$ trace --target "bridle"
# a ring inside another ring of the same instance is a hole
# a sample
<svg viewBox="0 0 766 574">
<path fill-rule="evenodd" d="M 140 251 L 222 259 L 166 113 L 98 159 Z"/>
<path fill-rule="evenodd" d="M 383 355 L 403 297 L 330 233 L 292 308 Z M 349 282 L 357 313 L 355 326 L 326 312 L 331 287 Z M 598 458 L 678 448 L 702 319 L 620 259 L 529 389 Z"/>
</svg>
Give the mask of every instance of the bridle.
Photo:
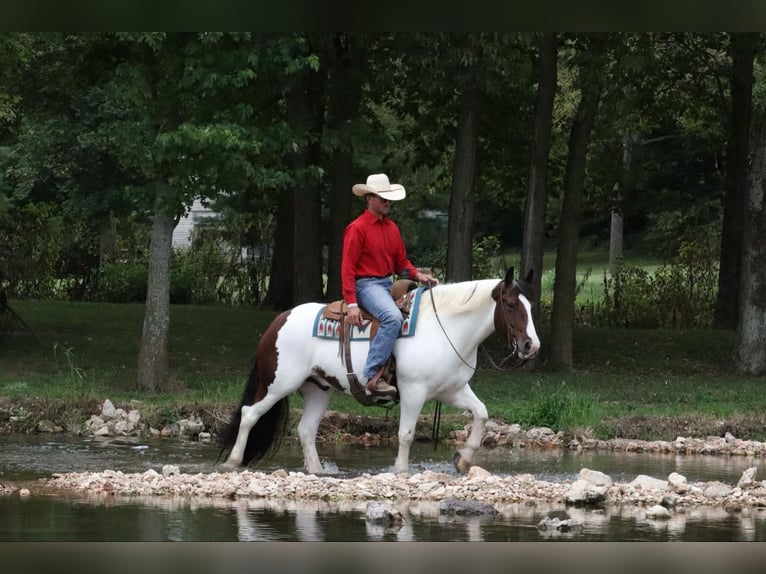
<svg viewBox="0 0 766 574">
<path fill-rule="evenodd" d="M 505 327 L 507 346 L 511 351 L 510 356 L 515 355 L 518 349 L 518 344 L 515 337 L 513 335 L 513 330 L 511 325 L 510 314 L 504 303 L 503 298 L 505 290 L 507 286 L 504 280 L 501 286 L 497 304 L 500 306 L 503 318 L 503 322 Z M 511 285 L 510 289 L 517 288 L 521 294 L 521 288 L 516 280 L 514 280 Z"/>
<path fill-rule="evenodd" d="M 496 305 L 501 307 L 506 334 L 506 339 L 507 345 L 511 352 L 509 356 L 515 355 L 518 349 L 518 345 L 513 334 L 510 317 L 508 310 L 503 303 L 503 296 L 506 289 L 508 288 L 505 281 L 502 281 Z M 448 342 L 455 353 L 464 365 L 475 371 L 477 367 L 470 364 L 464 359 L 451 340 L 439 317 L 432 291 L 432 282 L 428 281 L 428 287 L 433 311 L 439 325 Z M 516 280 L 513 280 L 510 289 L 517 288 L 523 295 L 523 290 Z M 501 363 L 505 361 L 505 358 Z"/>
<path fill-rule="evenodd" d="M 511 352 L 508 356 L 515 356 L 518 346 L 512 332 L 510 317 L 508 311 L 503 303 L 503 295 L 507 286 L 504 280 L 501 283 L 500 292 L 497 299 L 496 304 L 501 306 L 503 315 L 503 321 L 506 327 L 506 339 Z M 477 367 L 471 365 L 464 359 L 451 340 L 439 317 L 432 291 L 433 282 L 429 280 L 428 285 L 432 307 L 438 323 L 445 337 L 453 350 L 462 363 L 474 371 Z M 438 442 L 438 437 L 440 425 L 441 413 L 441 401 L 436 401 L 433 424 L 432 425 L 432 439 L 435 449 Z M 515 279 L 510 288 L 518 287 L 520 293 L 524 292 Z M 490 357 L 490 362 L 494 363 Z M 505 360 L 504 358 L 501 365 Z"/>
</svg>

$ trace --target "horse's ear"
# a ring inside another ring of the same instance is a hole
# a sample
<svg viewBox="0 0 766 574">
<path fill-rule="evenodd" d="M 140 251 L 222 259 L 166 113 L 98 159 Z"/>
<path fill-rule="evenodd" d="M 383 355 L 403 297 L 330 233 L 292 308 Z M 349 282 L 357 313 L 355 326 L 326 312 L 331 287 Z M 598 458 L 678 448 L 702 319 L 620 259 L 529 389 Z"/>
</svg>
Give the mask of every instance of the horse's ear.
<svg viewBox="0 0 766 574">
<path fill-rule="evenodd" d="M 510 285 L 513 281 L 514 277 L 514 268 L 512 265 L 507 271 L 505 276 L 504 281 L 506 285 Z"/>
<path fill-rule="evenodd" d="M 533 280 L 534 276 L 534 272 L 533 269 L 530 269 L 527 274 L 526 278 L 523 280 L 527 283 L 531 284 Z"/>
</svg>

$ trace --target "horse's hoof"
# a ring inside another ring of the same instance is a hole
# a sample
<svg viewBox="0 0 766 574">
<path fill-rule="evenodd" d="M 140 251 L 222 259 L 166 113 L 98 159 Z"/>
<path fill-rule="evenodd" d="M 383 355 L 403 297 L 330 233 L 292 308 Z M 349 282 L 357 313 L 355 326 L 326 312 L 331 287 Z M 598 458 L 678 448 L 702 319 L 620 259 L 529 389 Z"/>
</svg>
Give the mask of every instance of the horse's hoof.
<svg viewBox="0 0 766 574">
<path fill-rule="evenodd" d="M 459 452 L 455 452 L 452 462 L 456 469 L 459 474 L 465 474 L 471 467 L 471 463 L 466 460 Z"/>
<path fill-rule="evenodd" d="M 245 468 L 243 465 L 237 464 L 227 461 L 220 464 L 218 468 L 219 468 L 220 472 L 238 472 L 244 470 Z"/>
</svg>

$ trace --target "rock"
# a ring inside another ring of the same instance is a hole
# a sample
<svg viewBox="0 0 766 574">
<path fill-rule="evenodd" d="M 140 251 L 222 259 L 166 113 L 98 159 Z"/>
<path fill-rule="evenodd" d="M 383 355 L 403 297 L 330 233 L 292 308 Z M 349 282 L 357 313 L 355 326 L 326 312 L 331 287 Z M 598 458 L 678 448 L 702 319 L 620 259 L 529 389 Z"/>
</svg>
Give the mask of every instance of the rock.
<svg viewBox="0 0 766 574">
<path fill-rule="evenodd" d="M 655 505 L 647 509 L 646 514 L 647 519 L 669 519 L 671 515 L 668 509 L 661 505 Z"/>
<path fill-rule="evenodd" d="M 375 524 L 381 524 L 390 527 L 404 525 L 404 517 L 399 511 L 392 509 L 385 503 L 377 501 L 371 501 L 367 503 L 366 510 L 366 519 Z"/>
<path fill-rule="evenodd" d="M 579 474 L 579 478 L 586 481 L 591 484 L 598 487 L 605 486 L 607 487 L 612 485 L 613 481 L 609 476 L 601 472 L 583 468 Z"/>
<path fill-rule="evenodd" d="M 105 399 L 102 405 L 101 410 L 101 417 L 105 419 L 114 418 L 116 410 L 113 403 L 109 399 Z"/>
<path fill-rule="evenodd" d="M 179 436 L 183 437 L 194 438 L 198 437 L 199 433 L 204 429 L 204 423 L 197 416 L 190 419 L 182 419 L 178 421 Z"/>
<path fill-rule="evenodd" d="M 485 479 L 492 476 L 492 473 L 481 467 L 474 465 L 469 470 L 467 473 L 468 478 L 475 479 Z"/>
<path fill-rule="evenodd" d="M 733 489 L 729 486 L 720 482 L 716 481 L 708 484 L 706 488 L 704 488 L 703 493 L 705 497 L 714 498 L 724 498 L 728 496 L 732 493 Z"/>
<path fill-rule="evenodd" d="M 667 481 L 641 474 L 636 477 L 630 484 L 631 487 L 643 490 L 667 490 L 669 485 Z"/>
<path fill-rule="evenodd" d="M 452 498 L 442 500 L 439 504 L 439 510 L 440 514 L 460 515 L 493 515 L 498 512 L 493 505 L 487 503 L 471 500 L 463 500 Z"/>
<path fill-rule="evenodd" d="M 565 501 L 569 504 L 582 506 L 589 505 L 599 505 L 606 501 L 607 497 L 608 487 L 604 485 L 599 486 L 582 479 L 578 479 L 572 484 L 564 496 Z"/>
<path fill-rule="evenodd" d="M 547 516 L 540 521 L 537 526 L 539 531 L 548 533 L 552 532 L 565 533 L 582 530 L 582 524 L 575 520 L 570 518 L 567 518 L 563 520 L 557 517 Z"/>
<path fill-rule="evenodd" d="M 58 433 L 63 432 L 63 428 L 61 426 L 55 425 L 52 421 L 48 420 L 42 420 L 38 422 L 37 429 L 38 432 L 49 433 Z"/>
<path fill-rule="evenodd" d="M 686 493 L 689 489 L 689 485 L 686 477 L 675 472 L 672 472 L 668 477 L 668 485 L 670 486 L 671 490 L 677 493 L 682 494 Z"/>
<path fill-rule="evenodd" d="M 176 465 L 164 465 L 162 468 L 162 475 L 165 476 L 179 475 L 180 474 L 180 470 L 178 466 Z"/>
<path fill-rule="evenodd" d="M 757 467 L 750 467 L 744 471 L 742 475 L 737 484 L 737 488 L 749 488 L 754 486 L 755 482 L 755 478 Z"/>
</svg>

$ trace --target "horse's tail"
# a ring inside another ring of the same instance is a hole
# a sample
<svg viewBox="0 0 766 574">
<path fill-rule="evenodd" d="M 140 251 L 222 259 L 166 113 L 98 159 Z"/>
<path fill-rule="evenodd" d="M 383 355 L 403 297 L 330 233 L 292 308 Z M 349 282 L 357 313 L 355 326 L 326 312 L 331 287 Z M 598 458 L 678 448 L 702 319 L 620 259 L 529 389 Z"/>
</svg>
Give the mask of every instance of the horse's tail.
<svg viewBox="0 0 766 574">
<path fill-rule="evenodd" d="M 287 396 L 280 400 L 268 411 L 261 416 L 249 433 L 242 463 L 246 467 L 250 462 L 262 460 L 268 455 L 273 455 L 281 444 L 286 433 L 289 416 L 289 402 Z M 243 406 L 251 405 L 261 383 L 258 372 L 257 360 L 255 361 L 249 376 L 239 405 L 233 412 L 229 423 L 220 434 L 220 448 L 218 462 L 233 447 L 238 435 L 241 419 L 241 411 Z"/>
</svg>

